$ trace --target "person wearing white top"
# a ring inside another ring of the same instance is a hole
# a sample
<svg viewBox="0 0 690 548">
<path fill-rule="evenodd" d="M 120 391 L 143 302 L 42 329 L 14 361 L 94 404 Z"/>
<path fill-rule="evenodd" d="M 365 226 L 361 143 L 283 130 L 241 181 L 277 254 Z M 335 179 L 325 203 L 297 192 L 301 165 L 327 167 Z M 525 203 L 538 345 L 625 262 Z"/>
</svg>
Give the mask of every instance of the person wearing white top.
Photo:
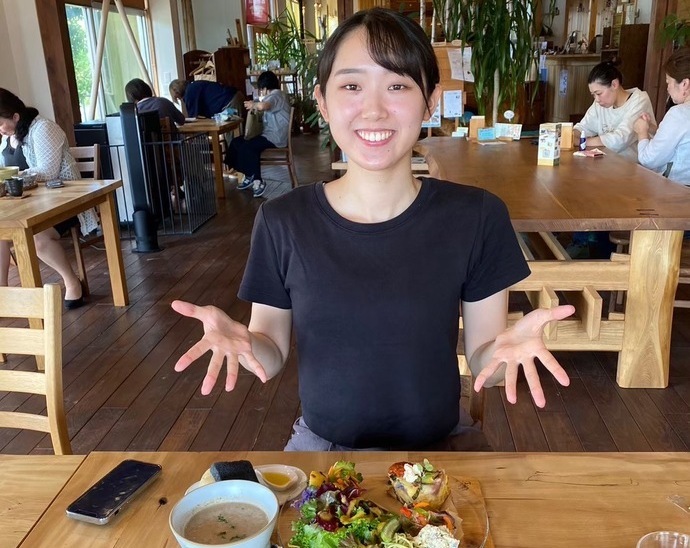
<svg viewBox="0 0 690 548">
<path fill-rule="evenodd" d="M 57 124 L 40 116 L 35 108 L 27 107 L 22 100 L 8 90 L 0 88 L 0 135 L 16 138 L 16 142 L 21 145 L 29 168 L 27 172 L 36 175 L 38 181 L 45 181 L 53 179 L 77 179 L 81 178 L 75 161 L 69 151 L 69 145 L 65 134 Z M 65 284 L 65 307 L 70 309 L 84 305 L 81 282 L 72 269 L 64 250 L 59 241 L 60 235 L 57 229 L 51 227 L 34 236 L 37 256 L 44 262 L 59 273 Z M 8 285 L 8 278 L 10 241 L 0 241 L 0 285 Z M 0 156 L 0 164 L 4 163 Z M 79 224 L 75 218 L 74 223 Z"/>
<path fill-rule="evenodd" d="M 634 123 L 634 130 L 638 138 L 638 158 L 641 165 L 663 174 L 675 182 L 690 186 L 690 47 L 685 47 L 676 51 L 664 65 L 668 93 L 675 105 L 668 110 L 654 138 L 650 138 L 650 126 L 651 120 L 644 112 Z"/>
<path fill-rule="evenodd" d="M 653 109 L 648 94 L 636 88 L 623 89 L 623 75 L 610 61 L 596 65 L 591 71 L 588 78 L 588 86 L 594 101 L 581 121 L 574 126 L 574 138 L 576 143 L 582 134 L 586 137 L 586 147 L 602 146 L 632 161 L 637 161 L 637 138 L 632 125 L 644 112 L 650 116 L 650 126 L 656 126 Z"/>
</svg>

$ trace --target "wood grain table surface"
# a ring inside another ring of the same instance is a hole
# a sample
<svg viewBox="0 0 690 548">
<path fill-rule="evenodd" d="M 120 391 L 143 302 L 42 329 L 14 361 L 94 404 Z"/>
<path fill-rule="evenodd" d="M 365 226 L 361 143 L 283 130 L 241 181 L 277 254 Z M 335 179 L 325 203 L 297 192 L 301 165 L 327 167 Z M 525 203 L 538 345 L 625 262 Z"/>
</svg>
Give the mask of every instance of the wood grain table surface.
<svg viewBox="0 0 690 548">
<path fill-rule="evenodd" d="M 119 223 L 117 219 L 115 204 L 115 190 L 123 185 L 120 180 L 79 180 L 75 181 L 64 181 L 65 186 L 57 189 L 48 189 L 42 184 L 26 192 L 27 197 L 19 200 L 15 199 L 0 198 L 0 239 L 12 240 L 15 250 L 22 287 L 40 287 L 42 284 L 33 235 L 91 208 L 95 207 L 99 210 L 105 246 L 114 304 L 118 306 L 126 306 L 128 302 L 128 294 L 120 243 Z"/>
<path fill-rule="evenodd" d="M 666 500 L 669 495 L 680 494 L 690 499 L 690 453 L 554 453 L 542 454 L 520 453 L 409 453 L 405 452 L 345 453 L 234 452 L 228 453 L 95 453 L 88 455 L 22 543 L 23 547 L 91 546 L 96 547 L 176 547 L 168 526 L 168 517 L 173 506 L 213 462 L 246 459 L 255 465 L 277 463 L 295 465 L 308 474 L 312 469 L 325 471 L 337 460 L 353 460 L 364 477 L 363 488 L 369 478 L 383 478 L 390 464 L 401 460 L 420 461 L 425 457 L 454 477 L 473 477 L 480 483 L 489 519 L 491 537 L 496 547 L 549 548 L 592 546 L 631 548 L 644 533 L 659 530 L 690 531 L 690 516 Z M 64 515 L 66 506 L 124 458 L 133 458 L 162 464 L 162 475 L 107 526 L 98 526 L 71 520 Z M 66 457 L 53 457 L 58 462 Z"/>
<path fill-rule="evenodd" d="M 606 350 L 618 352 L 617 383 L 625 388 L 665 388 L 668 384 L 673 303 L 677 285 L 683 230 L 690 230 L 690 190 L 611 152 L 600 158 L 575 157 L 572 150 L 562 150 L 559 166 L 537 166 L 537 146 L 528 140 L 488 146 L 449 137 L 430 137 L 419 142 L 415 150 L 425 156 L 432 176 L 485 189 L 499 196 L 506 204 L 515 230 L 519 232 L 590 231 L 631 230 L 629 255 L 600 261 L 577 260 L 530 261 L 532 276 L 515 286 L 516 290 L 537 292 L 541 307 L 558 305 L 556 291 L 580 292 L 576 300 L 585 306 L 576 313 L 582 321 L 567 320 L 549 328 L 548 348 L 559 350 Z M 601 291 L 627 291 L 624 315 L 601 316 Z"/>
<path fill-rule="evenodd" d="M 84 459 L 85 455 L 61 456 L 23 456 L 1 455 L 0 460 L 0 548 L 12 548 L 18 545 L 36 522 Z"/>
</svg>

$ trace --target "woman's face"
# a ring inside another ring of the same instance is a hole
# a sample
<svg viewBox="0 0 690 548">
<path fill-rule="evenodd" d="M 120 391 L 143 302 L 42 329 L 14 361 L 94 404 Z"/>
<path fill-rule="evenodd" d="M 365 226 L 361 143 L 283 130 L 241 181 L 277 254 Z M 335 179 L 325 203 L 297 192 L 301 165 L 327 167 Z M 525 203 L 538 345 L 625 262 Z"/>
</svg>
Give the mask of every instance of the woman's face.
<svg viewBox="0 0 690 548">
<path fill-rule="evenodd" d="M 362 28 L 352 32 L 343 39 L 336 54 L 328 81 L 325 96 L 318 85 L 315 92 L 323 118 L 328 122 L 334 139 L 352 162 L 368 170 L 375 171 L 387 169 L 396 166 L 403 158 L 409 169 L 409 152 L 419 136 L 422 120 L 428 119 L 429 113 L 421 90 L 411 77 L 389 71 L 376 63 L 368 52 L 366 31 Z M 432 95 L 432 112 L 441 92 L 438 87 Z"/>
<path fill-rule="evenodd" d="M 680 104 L 686 101 L 686 100 L 690 94 L 690 79 L 684 79 L 679 82 L 667 74 L 666 76 L 667 90 L 670 97 L 675 104 Z"/>
<path fill-rule="evenodd" d="M 17 123 L 19 120 L 19 116 L 16 112 L 12 118 L 8 118 L 0 117 L 0 134 L 5 136 L 9 136 L 14 135 L 16 128 Z"/>
<path fill-rule="evenodd" d="M 610 86 L 597 82 L 596 81 L 588 85 L 590 93 L 594 99 L 594 102 L 605 108 L 610 108 L 614 106 L 620 85 L 617 79 L 613 79 Z"/>
</svg>

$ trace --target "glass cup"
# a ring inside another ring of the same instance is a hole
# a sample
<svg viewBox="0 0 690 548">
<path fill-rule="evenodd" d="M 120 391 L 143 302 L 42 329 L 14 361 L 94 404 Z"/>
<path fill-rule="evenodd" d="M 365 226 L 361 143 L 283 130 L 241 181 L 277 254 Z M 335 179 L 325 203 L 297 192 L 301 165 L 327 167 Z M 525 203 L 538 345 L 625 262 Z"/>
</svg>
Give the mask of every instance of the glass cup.
<svg viewBox="0 0 690 548">
<path fill-rule="evenodd" d="M 23 194 L 23 179 L 19 177 L 9 177 L 5 183 L 7 192 L 10 196 L 17 197 L 21 197 Z"/>
<path fill-rule="evenodd" d="M 640 538 L 637 544 L 637 548 L 690 548 L 690 534 L 668 531 L 657 531 L 655 532 L 649 533 Z"/>
</svg>

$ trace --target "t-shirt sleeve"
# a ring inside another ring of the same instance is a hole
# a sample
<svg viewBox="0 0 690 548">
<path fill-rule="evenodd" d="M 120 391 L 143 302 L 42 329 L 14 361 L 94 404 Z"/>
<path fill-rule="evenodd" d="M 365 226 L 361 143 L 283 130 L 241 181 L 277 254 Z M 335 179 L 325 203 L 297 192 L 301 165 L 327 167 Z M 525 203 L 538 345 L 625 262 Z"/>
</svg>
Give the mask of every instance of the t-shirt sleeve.
<svg viewBox="0 0 690 548">
<path fill-rule="evenodd" d="M 485 192 L 482 207 L 482 225 L 478 233 L 471 255 L 468 276 L 462 294 L 462 300 L 469 302 L 479 301 L 507 288 L 528 276 L 530 271 L 521 251 L 505 205 L 497 196 Z"/>
<path fill-rule="evenodd" d="M 289 293 L 285 287 L 285 274 L 281 268 L 281 261 L 271 229 L 265 215 L 264 204 L 259 209 L 256 216 L 252 234 L 250 251 L 245 270 L 238 294 L 240 299 L 250 302 L 263 304 L 284 309 L 291 309 L 292 305 Z"/>
</svg>

